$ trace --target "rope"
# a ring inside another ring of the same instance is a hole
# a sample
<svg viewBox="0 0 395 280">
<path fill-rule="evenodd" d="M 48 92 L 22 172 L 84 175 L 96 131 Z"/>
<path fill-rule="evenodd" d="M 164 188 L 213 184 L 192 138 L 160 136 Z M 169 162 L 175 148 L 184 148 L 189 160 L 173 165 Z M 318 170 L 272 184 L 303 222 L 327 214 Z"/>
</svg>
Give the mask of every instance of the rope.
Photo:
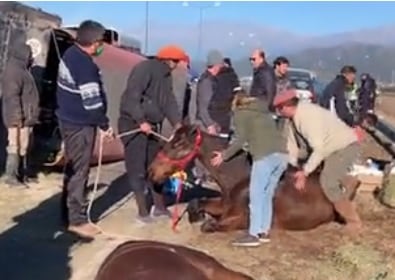
<svg viewBox="0 0 395 280">
<path fill-rule="evenodd" d="M 135 236 L 126 235 L 122 235 L 106 231 L 105 231 L 99 226 L 92 222 L 91 217 L 91 210 L 98 191 L 98 187 L 99 185 L 102 167 L 102 163 L 104 146 L 104 140 L 105 136 L 102 134 L 99 139 L 99 147 L 98 162 L 96 174 L 94 182 L 93 190 L 89 201 L 86 213 L 87 217 L 88 223 L 92 225 L 100 230 L 102 235 L 111 239 L 118 238 L 135 239 Z M 135 129 L 117 135 L 116 138 L 123 138 L 123 137 L 139 133 L 142 131 L 139 129 Z M 150 135 L 151 134 L 167 142 L 170 140 L 157 132 L 151 131 Z M 128 201 L 134 195 L 129 195 L 128 199 L 124 202 Z"/>
</svg>

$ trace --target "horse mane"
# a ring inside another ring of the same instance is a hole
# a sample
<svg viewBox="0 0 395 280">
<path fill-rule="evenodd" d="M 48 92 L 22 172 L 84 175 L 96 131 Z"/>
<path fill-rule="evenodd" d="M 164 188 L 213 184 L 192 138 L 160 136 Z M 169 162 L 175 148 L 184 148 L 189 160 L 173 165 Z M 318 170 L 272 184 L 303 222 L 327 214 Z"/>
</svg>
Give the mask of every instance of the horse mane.
<svg viewBox="0 0 395 280">
<path fill-rule="evenodd" d="M 250 173 L 250 165 L 247 152 L 241 151 L 228 161 L 223 163 L 220 167 L 215 167 L 211 166 L 210 160 L 212 157 L 214 151 L 222 151 L 229 146 L 227 139 L 218 136 L 214 136 L 209 134 L 205 132 L 201 132 L 203 140 L 202 142 L 200 154 L 199 154 L 198 158 L 218 184 L 221 190 L 224 194 L 229 193 L 228 191 L 241 182 L 249 179 Z"/>
</svg>

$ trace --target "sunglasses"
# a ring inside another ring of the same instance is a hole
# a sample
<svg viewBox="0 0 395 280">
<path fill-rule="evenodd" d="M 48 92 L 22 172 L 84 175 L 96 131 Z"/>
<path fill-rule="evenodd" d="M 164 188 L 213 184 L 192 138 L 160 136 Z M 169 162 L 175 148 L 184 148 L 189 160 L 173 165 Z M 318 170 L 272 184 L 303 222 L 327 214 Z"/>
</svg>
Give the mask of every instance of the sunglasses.
<svg viewBox="0 0 395 280">
<path fill-rule="evenodd" d="M 256 61 L 256 58 L 252 57 L 251 57 L 248 59 L 252 62 Z"/>
</svg>

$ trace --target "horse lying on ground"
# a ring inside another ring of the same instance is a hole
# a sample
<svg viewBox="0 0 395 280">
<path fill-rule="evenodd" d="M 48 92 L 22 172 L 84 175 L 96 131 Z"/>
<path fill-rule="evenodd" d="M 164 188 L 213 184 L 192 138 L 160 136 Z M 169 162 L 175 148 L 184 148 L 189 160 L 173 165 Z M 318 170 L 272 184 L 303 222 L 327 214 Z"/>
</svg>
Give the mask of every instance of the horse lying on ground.
<svg viewBox="0 0 395 280">
<path fill-rule="evenodd" d="M 205 212 L 212 217 L 203 222 L 201 229 L 203 232 L 228 231 L 246 229 L 249 223 L 249 209 L 248 205 L 250 165 L 246 153 L 242 153 L 228 162 L 224 162 L 220 167 L 215 168 L 210 165 L 213 151 L 223 150 L 227 146 L 226 140 L 210 135 L 193 126 L 184 126 L 177 130 L 171 141 L 165 144 L 150 166 L 149 175 L 154 182 L 160 183 L 176 171 L 184 168 L 192 160 L 197 157 L 209 171 L 220 187 L 221 197 L 217 198 L 205 199 L 198 201 L 192 201 L 188 206 L 189 222 L 196 222 L 204 218 Z M 307 179 L 304 193 L 299 191 L 294 186 L 293 174 L 297 170 L 290 165 L 283 176 L 275 192 L 274 201 L 273 223 L 272 228 L 291 230 L 308 230 L 332 221 L 339 220 L 332 203 L 325 196 L 320 185 L 318 170 L 310 175 Z M 350 176 L 346 176 L 342 183 L 348 197 L 352 201 L 359 185 L 359 181 Z"/>
<path fill-rule="evenodd" d="M 253 280 L 255 279 L 241 273 L 229 270 L 213 258 L 202 252 L 181 246 L 158 242 L 150 241 L 129 241 L 118 246 L 104 261 L 101 265 L 97 274 L 95 280 L 173 280 Z"/>
</svg>

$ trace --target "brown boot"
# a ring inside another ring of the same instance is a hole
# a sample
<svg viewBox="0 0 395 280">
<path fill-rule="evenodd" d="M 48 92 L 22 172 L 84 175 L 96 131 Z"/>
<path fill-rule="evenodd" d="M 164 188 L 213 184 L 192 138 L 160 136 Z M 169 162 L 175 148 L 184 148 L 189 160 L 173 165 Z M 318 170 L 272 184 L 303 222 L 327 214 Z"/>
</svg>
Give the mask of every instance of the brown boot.
<svg viewBox="0 0 395 280">
<path fill-rule="evenodd" d="M 86 238 L 92 238 L 92 239 L 97 235 L 101 233 L 101 232 L 100 228 L 92 224 L 86 223 L 78 225 L 71 225 L 68 227 L 68 231 L 69 231 L 76 234 L 81 237 Z"/>
<path fill-rule="evenodd" d="M 357 212 L 356 207 L 354 203 L 347 199 L 343 199 L 334 203 L 335 210 L 343 217 L 346 223 L 346 229 L 351 235 L 355 235 L 359 233 L 362 227 L 362 223 L 360 218 Z"/>
</svg>

